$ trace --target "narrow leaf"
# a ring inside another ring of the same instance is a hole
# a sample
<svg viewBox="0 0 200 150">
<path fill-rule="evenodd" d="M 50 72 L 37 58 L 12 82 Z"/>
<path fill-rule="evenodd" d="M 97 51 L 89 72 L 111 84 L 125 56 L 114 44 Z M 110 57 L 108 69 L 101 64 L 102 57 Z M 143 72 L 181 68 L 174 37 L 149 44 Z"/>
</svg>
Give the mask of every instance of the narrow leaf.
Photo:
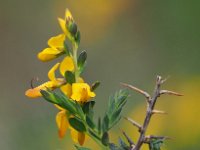
<svg viewBox="0 0 200 150">
<path fill-rule="evenodd" d="M 129 150 L 130 149 L 128 145 L 120 138 L 119 138 L 118 142 L 121 148 L 123 148 L 125 150 Z"/>
<path fill-rule="evenodd" d="M 112 114 L 110 121 L 110 124 L 114 123 L 118 118 L 119 116 L 120 118 L 120 114 L 122 110 L 122 108 L 121 108 L 117 110 Z"/>
<path fill-rule="evenodd" d="M 109 143 L 109 146 L 110 150 L 125 150 L 119 147 L 113 143 Z"/>
<path fill-rule="evenodd" d="M 70 125 L 75 129 L 80 132 L 85 132 L 86 131 L 86 127 L 85 126 L 81 120 L 75 117 L 76 118 L 70 118 L 69 121 Z"/>
<path fill-rule="evenodd" d="M 75 36 L 75 35 L 77 32 L 77 26 L 75 22 L 74 22 L 70 23 L 70 24 L 68 28 L 69 32 L 73 35 L 71 36 Z"/>
<path fill-rule="evenodd" d="M 161 150 L 161 148 L 159 147 L 161 147 L 163 143 L 163 139 L 152 139 L 149 144 L 149 149 L 152 150 Z"/>
<path fill-rule="evenodd" d="M 63 108 L 64 108 L 70 112 L 71 114 L 76 115 L 77 114 L 77 110 L 75 102 L 70 99 L 64 95 L 62 94 L 54 93 L 55 97 L 57 97 L 58 105 L 62 107 Z"/>
<path fill-rule="evenodd" d="M 95 133 L 91 130 L 89 128 L 88 132 L 89 130 L 90 135 L 97 139 L 101 141 L 101 138 Z"/>
<path fill-rule="evenodd" d="M 109 129 L 111 129 L 113 127 L 120 121 L 121 117 L 120 115 L 115 119 L 114 123 L 113 121 L 111 125 L 110 123 Z"/>
<path fill-rule="evenodd" d="M 90 101 L 85 103 L 84 103 L 82 108 L 84 113 L 87 114 L 89 114 L 91 108 L 92 109 L 94 107 L 95 103 L 95 101 Z"/>
<path fill-rule="evenodd" d="M 103 132 L 104 132 L 108 131 L 109 127 L 109 119 L 107 114 L 106 114 L 103 119 L 102 126 L 102 128 Z"/>
<path fill-rule="evenodd" d="M 90 117 L 86 115 L 86 121 L 88 126 L 93 129 L 95 128 L 95 125 L 93 121 Z"/>
<path fill-rule="evenodd" d="M 108 132 L 104 132 L 104 133 L 102 137 L 102 145 L 103 143 L 106 147 L 109 143 L 109 136 Z"/>
<path fill-rule="evenodd" d="M 52 92 L 47 90 L 41 90 L 40 92 L 46 101 L 47 100 L 49 102 L 56 104 L 58 104 L 58 102 L 56 98 Z"/>
<path fill-rule="evenodd" d="M 75 41 L 77 44 L 78 46 L 80 43 L 81 35 L 79 30 L 78 32 L 77 30 L 77 32 L 75 36 Z"/>
<path fill-rule="evenodd" d="M 74 83 L 75 83 L 75 77 L 74 73 L 71 72 L 71 71 L 67 71 L 65 72 L 65 76 L 67 83 L 71 84 Z"/>
<path fill-rule="evenodd" d="M 78 66 L 80 70 L 84 65 L 86 61 L 87 57 L 87 55 L 86 51 L 82 51 L 79 56 L 78 59 Z"/>
<path fill-rule="evenodd" d="M 77 114 L 81 117 L 79 118 L 84 119 L 85 116 L 81 106 L 77 101 L 75 101 L 75 105 L 77 112 Z"/>
</svg>

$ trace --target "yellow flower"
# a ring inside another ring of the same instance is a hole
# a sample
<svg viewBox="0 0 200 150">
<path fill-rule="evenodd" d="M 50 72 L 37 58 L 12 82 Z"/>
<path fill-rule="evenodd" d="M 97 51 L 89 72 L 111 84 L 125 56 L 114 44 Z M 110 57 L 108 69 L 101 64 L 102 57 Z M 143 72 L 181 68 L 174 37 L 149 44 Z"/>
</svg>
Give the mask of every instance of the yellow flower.
<svg viewBox="0 0 200 150">
<path fill-rule="evenodd" d="M 81 132 L 79 132 L 73 128 L 71 128 L 71 136 L 74 142 L 79 143 L 81 145 L 83 145 L 85 141 L 86 136 L 85 133 Z"/>
<path fill-rule="evenodd" d="M 69 117 L 68 115 L 67 117 L 67 111 L 59 106 L 58 105 L 54 105 L 61 111 L 57 113 L 56 117 L 56 121 L 58 128 L 58 133 L 60 138 L 63 138 L 65 135 L 68 128 L 69 128 L 71 132 L 71 136 L 74 142 L 79 143 L 81 145 L 83 145 L 85 140 L 85 133 L 76 131 L 73 127 L 70 126 L 68 121 Z"/>
<path fill-rule="evenodd" d="M 62 54 L 64 53 L 64 45 L 65 35 L 63 34 L 61 34 L 54 37 L 51 37 L 48 41 L 48 46 L 50 47 L 46 48 L 39 53 L 38 54 L 38 59 L 39 59 L 44 62 L 52 60 L 56 58 Z"/>
<path fill-rule="evenodd" d="M 46 90 L 47 88 L 51 90 L 53 90 L 58 87 L 59 87 L 64 84 L 65 84 L 65 82 L 64 78 L 56 78 L 55 76 L 55 72 L 59 66 L 60 64 L 58 63 L 52 67 L 48 73 L 48 78 L 49 76 L 50 81 L 48 81 L 34 88 L 28 89 L 25 93 L 25 95 L 31 98 L 36 98 L 42 96 L 40 92 L 42 90 Z"/>
<path fill-rule="evenodd" d="M 60 87 L 61 89 L 67 95 L 66 93 L 70 91 L 71 89 L 71 87 L 66 91 L 67 86 L 68 88 L 68 84 L 65 84 L 65 79 L 63 78 L 56 78 L 55 76 L 55 72 L 60 66 L 60 72 L 64 77 L 64 73 L 67 71 L 72 71 L 74 70 L 74 66 L 73 61 L 71 57 L 67 56 L 68 57 L 65 57 L 61 63 L 62 64 L 58 63 L 52 67 L 48 73 L 48 78 L 49 76 L 50 81 L 48 81 L 34 88 L 28 89 L 25 93 L 25 95 L 31 98 L 36 98 L 42 96 L 40 92 L 40 90 L 46 90 L 47 88 L 51 90 L 55 90 L 53 89 Z M 69 93 L 71 96 L 71 92 Z M 63 90 L 62 89 L 65 89 L 65 91 Z M 63 86 L 65 87 L 61 88 Z"/>
<path fill-rule="evenodd" d="M 80 102 L 85 102 L 89 100 L 91 98 L 95 96 L 95 93 L 90 91 L 90 87 L 89 86 L 87 83 L 82 83 L 84 82 L 82 78 L 79 78 L 78 83 L 68 84 L 64 85 L 60 88 L 63 93 L 68 97 L 74 100 L 76 100 Z M 76 131 L 73 127 L 71 127 L 66 119 L 66 114 L 67 111 L 59 106 L 56 105 L 56 107 L 61 111 L 57 113 L 56 121 L 59 131 L 59 137 L 61 137 L 61 138 L 65 135 L 67 128 L 69 128 L 71 132 L 71 136 L 74 142 L 78 143 L 81 145 L 83 145 L 86 137 L 85 133 Z M 60 118 L 61 114 L 65 116 L 61 117 Z"/>
<path fill-rule="evenodd" d="M 72 93 L 71 97 L 72 99 L 77 101 L 80 102 L 86 102 L 91 98 L 95 97 L 95 93 L 93 92 L 91 92 L 90 87 L 87 83 L 73 83 L 72 86 Z"/>
<path fill-rule="evenodd" d="M 65 135 L 68 128 L 69 128 L 71 132 L 71 136 L 73 141 L 80 144 L 81 145 L 83 145 L 85 140 L 85 133 L 76 131 L 73 127 L 70 126 L 68 120 L 70 116 L 67 116 L 67 110 L 66 110 L 61 107 L 57 105 L 54 105 L 60 110 L 57 114 L 56 117 L 56 121 L 58 128 L 58 133 L 60 138 L 63 138 Z"/>
<path fill-rule="evenodd" d="M 60 18 L 58 18 L 58 21 L 62 30 L 69 39 L 70 37 L 70 33 L 67 28 L 66 25 L 66 21 L 69 20 L 67 21 L 72 21 L 73 23 L 74 20 L 72 16 L 70 11 L 67 9 L 66 8 L 65 14 L 65 18 L 64 19 Z"/>
<path fill-rule="evenodd" d="M 69 126 L 69 124 L 68 119 L 66 114 L 66 110 L 63 109 L 62 111 L 62 107 L 61 109 L 60 107 L 61 111 L 57 113 L 56 117 L 56 121 L 59 131 L 58 133 L 60 138 L 63 138 L 64 137 Z"/>
<path fill-rule="evenodd" d="M 68 56 L 64 58 L 60 65 L 60 69 L 59 67 L 61 75 L 64 76 L 65 72 L 68 71 L 72 71 L 73 73 L 74 69 L 74 63 L 72 58 Z"/>
<path fill-rule="evenodd" d="M 60 87 L 61 91 L 69 98 L 71 98 L 72 92 L 72 85 L 68 83 Z M 84 81 L 80 76 L 78 79 L 78 83 L 84 83 Z"/>
</svg>

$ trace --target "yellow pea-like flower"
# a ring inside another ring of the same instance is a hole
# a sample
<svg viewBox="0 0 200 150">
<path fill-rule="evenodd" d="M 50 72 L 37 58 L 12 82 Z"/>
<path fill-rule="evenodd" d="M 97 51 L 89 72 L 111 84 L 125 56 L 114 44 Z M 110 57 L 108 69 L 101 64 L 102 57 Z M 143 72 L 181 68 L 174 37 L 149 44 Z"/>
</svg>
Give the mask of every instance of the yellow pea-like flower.
<svg viewBox="0 0 200 150">
<path fill-rule="evenodd" d="M 38 59 L 44 62 L 52 60 L 63 54 L 64 54 L 65 50 L 64 52 L 64 47 L 65 35 L 63 34 L 61 34 L 54 37 L 51 37 L 48 41 L 48 46 L 50 47 L 46 48 L 40 52 L 38 54 Z"/>
<path fill-rule="evenodd" d="M 59 67 L 61 75 L 64 76 L 65 72 L 68 71 L 74 71 L 74 64 L 73 59 L 69 56 L 68 56 L 64 58 L 60 65 L 60 69 Z"/>
<path fill-rule="evenodd" d="M 72 94 L 71 98 L 74 100 L 78 101 L 79 102 L 86 102 L 90 99 L 94 97 L 95 97 L 95 93 L 90 90 L 90 86 L 86 83 L 73 83 L 72 86 Z"/>
<path fill-rule="evenodd" d="M 28 89 L 25 93 L 25 95 L 31 98 L 36 98 L 42 96 L 41 90 L 53 90 L 59 87 L 66 97 L 66 100 L 72 100 L 76 101 L 81 105 L 86 102 L 90 100 L 91 98 L 95 97 L 95 93 L 91 91 L 90 86 L 86 83 L 84 81 L 80 76 L 81 69 L 78 66 L 77 61 L 77 52 L 80 40 L 80 32 L 72 16 L 70 11 L 66 8 L 64 19 L 58 17 L 58 21 L 63 33 L 56 36 L 50 38 L 47 43 L 48 46 L 46 48 L 39 52 L 37 56 L 40 61 L 46 62 L 54 59 L 64 54 L 68 55 L 60 62 L 56 64 L 49 70 L 48 75 L 49 81 L 46 82 L 36 87 Z M 68 121 L 70 117 L 75 117 L 77 114 L 70 114 L 67 109 L 61 107 L 64 107 L 60 101 L 55 101 L 59 103 L 54 104 L 59 111 L 56 116 L 56 123 L 58 127 L 58 133 L 60 138 L 64 137 L 68 129 L 70 129 L 72 139 L 77 143 L 83 146 L 86 136 L 86 132 L 80 132 L 76 130 L 70 125 Z M 70 40 L 72 49 L 67 49 L 68 45 L 65 45 L 65 40 Z M 57 78 L 55 73 L 58 69 L 62 78 Z M 66 70 L 71 72 L 69 73 L 65 74 Z M 69 80 L 74 78 L 76 80 Z M 48 100 L 44 94 L 43 96 Z M 69 75 L 69 78 L 65 77 Z"/>
<path fill-rule="evenodd" d="M 63 20 L 62 18 L 58 18 L 58 21 L 61 28 L 65 35 L 69 38 L 70 38 L 69 35 L 70 37 L 70 32 L 68 30 L 66 26 L 66 21 L 69 20 L 73 22 L 74 20 L 72 16 L 70 11 L 67 9 L 66 9 L 65 13 L 65 17 Z"/>
<path fill-rule="evenodd" d="M 71 128 L 71 136 L 73 141 L 80 144 L 81 145 L 83 145 L 85 141 L 85 137 L 86 137 L 85 133 L 81 132 L 79 132 L 73 128 Z"/>
<path fill-rule="evenodd" d="M 58 112 L 56 116 L 56 121 L 59 131 L 58 133 L 60 138 L 63 138 L 65 136 L 66 132 L 69 127 L 69 124 L 68 119 L 66 114 L 66 110 L 61 110 L 63 111 Z"/>
<path fill-rule="evenodd" d="M 56 78 L 55 76 L 55 72 L 59 66 L 59 63 L 56 64 L 52 67 L 48 73 L 48 78 L 49 76 L 50 81 L 48 81 L 34 88 L 28 89 L 25 93 L 25 95 L 31 98 L 37 98 L 41 96 L 42 96 L 40 92 L 41 90 L 45 90 L 48 89 L 53 90 L 59 87 L 64 84 L 65 84 L 65 82 L 64 78 Z"/>
</svg>

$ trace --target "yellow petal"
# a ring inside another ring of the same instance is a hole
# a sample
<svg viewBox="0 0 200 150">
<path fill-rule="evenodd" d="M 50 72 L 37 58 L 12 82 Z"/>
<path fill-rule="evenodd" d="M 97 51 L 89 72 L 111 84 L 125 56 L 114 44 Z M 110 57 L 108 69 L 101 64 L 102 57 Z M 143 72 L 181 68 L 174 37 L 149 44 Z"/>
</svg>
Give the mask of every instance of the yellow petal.
<svg viewBox="0 0 200 150">
<path fill-rule="evenodd" d="M 32 98 L 37 98 L 41 96 L 42 96 L 40 92 L 40 90 L 36 89 L 28 89 L 25 93 L 26 96 Z"/>
<path fill-rule="evenodd" d="M 46 82 L 43 84 L 36 87 L 32 89 L 28 89 L 25 93 L 25 95 L 31 98 L 36 98 L 42 96 L 40 92 L 40 90 L 46 90 L 46 88 L 53 89 L 54 85 L 54 82 L 50 81 L 49 81 L 47 82 Z"/>
<path fill-rule="evenodd" d="M 95 97 L 95 93 L 93 92 L 91 92 L 90 87 L 87 83 L 73 83 L 72 86 L 72 94 L 71 98 L 74 100 L 82 102 L 85 102 L 89 100 L 90 98 Z"/>
<path fill-rule="evenodd" d="M 60 65 L 60 72 L 64 77 L 65 72 L 68 71 L 74 71 L 74 65 L 73 61 L 71 57 L 68 56 L 64 58 Z"/>
<path fill-rule="evenodd" d="M 81 132 L 79 132 L 78 135 L 78 141 L 80 145 L 83 145 L 85 140 L 85 134 Z"/>
<path fill-rule="evenodd" d="M 60 18 L 58 18 L 58 21 L 61 28 L 64 33 L 67 34 L 68 32 L 66 28 L 66 23 L 64 19 Z"/>
<path fill-rule="evenodd" d="M 84 79 L 80 77 L 78 79 L 78 83 L 84 83 Z"/>
<path fill-rule="evenodd" d="M 38 59 L 44 62 L 52 60 L 58 57 L 59 54 L 63 52 L 61 51 L 60 51 L 54 48 L 45 48 L 45 49 L 38 53 Z"/>
<path fill-rule="evenodd" d="M 87 88 L 88 96 L 91 98 L 95 97 L 97 95 L 93 92 L 91 92 L 90 88 Z"/>
<path fill-rule="evenodd" d="M 74 21 L 70 11 L 68 10 L 70 9 L 66 9 L 65 14 L 65 20 L 68 19 L 72 20 L 73 21 Z"/>
<path fill-rule="evenodd" d="M 53 48 L 63 49 L 64 48 L 64 44 L 65 36 L 64 34 L 60 34 L 54 37 L 51 37 L 48 41 L 48 45 Z"/>
<path fill-rule="evenodd" d="M 71 134 L 72 140 L 76 143 L 80 143 L 78 144 L 83 145 L 85 140 L 85 134 L 81 132 L 76 131 L 74 128 L 70 128 L 71 130 Z"/>
<path fill-rule="evenodd" d="M 49 79 L 52 81 L 56 80 L 55 73 L 55 72 L 59 66 L 61 64 L 59 63 L 56 64 L 49 70 L 48 75 Z"/>
<path fill-rule="evenodd" d="M 78 143 L 78 131 L 77 131 L 73 128 L 72 127 L 70 128 L 71 132 L 71 136 L 72 140 L 76 143 Z"/>
<path fill-rule="evenodd" d="M 56 122 L 59 130 L 59 137 L 62 138 L 65 136 L 67 129 L 69 126 L 68 120 L 67 119 L 66 112 L 64 109 L 62 112 L 61 110 L 58 114 L 57 112 L 56 118 Z"/>
<path fill-rule="evenodd" d="M 63 93 L 69 98 L 71 97 L 72 92 L 72 88 L 70 84 L 67 84 L 60 87 L 60 88 Z"/>
</svg>

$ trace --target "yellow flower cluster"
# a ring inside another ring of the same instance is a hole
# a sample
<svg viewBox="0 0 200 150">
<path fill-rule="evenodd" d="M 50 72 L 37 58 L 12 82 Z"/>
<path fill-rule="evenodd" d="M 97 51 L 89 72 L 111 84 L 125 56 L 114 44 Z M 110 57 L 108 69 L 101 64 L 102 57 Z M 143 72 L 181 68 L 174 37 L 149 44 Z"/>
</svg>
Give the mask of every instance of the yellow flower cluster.
<svg viewBox="0 0 200 150">
<path fill-rule="evenodd" d="M 41 96 L 40 90 L 53 90 L 59 88 L 67 97 L 80 103 L 84 103 L 91 99 L 91 98 L 95 97 L 95 93 L 91 91 L 90 86 L 86 83 L 84 81 L 80 76 L 80 69 L 77 64 L 77 51 L 79 43 L 80 34 L 75 23 L 73 18 L 69 10 L 67 8 L 64 19 L 59 18 L 58 20 L 61 27 L 63 33 L 49 39 L 47 44 L 49 46 L 37 54 L 40 61 L 46 62 L 54 59 L 62 55 L 67 54 L 61 62 L 54 65 L 50 70 L 48 74 L 49 81 L 46 82 L 34 88 L 28 89 L 25 93 L 25 95 L 31 98 L 37 98 Z M 57 105 L 54 105 L 60 110 L 56 117 L 56 121 L 59 131 L 59 137 L 63 138 L 68 128 L 71 130 L 72 139 L 77 142 L 81 145 L 85 142 L 85 134 L 81 132 L 76 131 L 73 127 L 70 126 L 68 120 L 71 116 L 66 109 L 64 109 Z M 66 73 L 68 71 L 74 74 L 75 79 L 73 83 L 69 83 L 66 78 L 67 78 Z M 66 40 L 70 40 L 72 49 L 71 51 L 66 45 Z M 55 75 L 55 73 L 58 69 L 62 77 L 58 78 Z"/>
</svg>

